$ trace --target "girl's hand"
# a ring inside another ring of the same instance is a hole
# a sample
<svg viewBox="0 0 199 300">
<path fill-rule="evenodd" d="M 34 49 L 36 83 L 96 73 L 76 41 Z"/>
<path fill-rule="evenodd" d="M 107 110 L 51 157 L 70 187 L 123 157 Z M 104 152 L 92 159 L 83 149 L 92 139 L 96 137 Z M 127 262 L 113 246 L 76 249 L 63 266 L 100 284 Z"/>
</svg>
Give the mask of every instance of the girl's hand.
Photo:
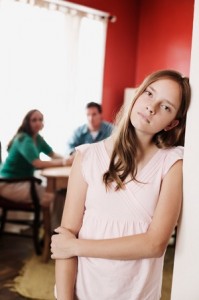
<svg viewBox="0 0 199 300">
<path fill-rule="evenodd" d="M 74 253 L 76 236 L 70 232 L 70 231 L 63 227 L 59 227 L 54 231 L 58 234 L 53 235 L 51 239 L 51 251 L 52 255 L 51 256 L 52 259 L 66 259 L 75 256 L 75 254 Z"/>
</svg>

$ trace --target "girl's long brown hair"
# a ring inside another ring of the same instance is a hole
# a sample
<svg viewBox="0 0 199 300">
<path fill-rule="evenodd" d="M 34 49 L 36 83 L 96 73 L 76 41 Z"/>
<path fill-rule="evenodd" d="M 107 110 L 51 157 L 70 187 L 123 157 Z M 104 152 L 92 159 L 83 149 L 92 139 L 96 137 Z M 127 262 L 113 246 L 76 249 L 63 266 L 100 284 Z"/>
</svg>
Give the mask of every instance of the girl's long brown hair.
<svg viewBox="0 0 199 300">
<path fill-rule="evenodd" d="M 116 190 L 125 188 L 124 187 L 125 180 L 129 174 L 132 180 L 136 180 L 137 168 L 137 151 L 139 146 L 135 131 L 130 119 L 132 107 L 138 98 L 146 89 L 149 85 L 158 80 L 163 79 L 170 79 L 178 83 L 181 90 L 181 104 L 176 117 L 179 121 L 179 124 L 171 130 L 167 131 L 162 130 L 154 135 L 153 140 L 158 148 L 169 148 L 173 146 L 184 145 L 184 141 L 186 121 L 186 115 L 190 104 L 191 92 L 188 78 L 182 76 L 179 72 L 172 70 L 160 70 L 146 77 L 136 91 L 135 96 L 127 110 L 123 105 L 116 118 L 114 136 L 114 146 L 108 171 L 102 177 L 107 189 L 113 181 L 117 184 Z"/>
<path fill-rule="evenodd" d="M 11 147 L 14 140 L 17 135 L 21 133 L 26 133 L 31 136 L 33 135 L 33 133 L 31 129 L 30 122 L 31 117 L 33 114 L 33 113 L 37 112 L 41 113 L 40 111 L 36 109 L 33 109 L 29 111 L 25 116 L 22 122 L 22 123 L 18 129 L 16 133 L 13 137 L 8 144 L 7 148 L 8 152 L 10 148 Z"/>
</svg>

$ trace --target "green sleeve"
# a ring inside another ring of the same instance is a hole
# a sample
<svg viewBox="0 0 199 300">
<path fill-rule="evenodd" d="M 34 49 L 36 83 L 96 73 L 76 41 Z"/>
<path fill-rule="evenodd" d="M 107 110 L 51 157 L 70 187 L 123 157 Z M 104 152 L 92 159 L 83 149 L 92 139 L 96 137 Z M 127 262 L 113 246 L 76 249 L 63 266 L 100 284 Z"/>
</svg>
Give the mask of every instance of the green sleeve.
<svg viewBox="0 0 199 300">
<path fill-rule="evenodd" d="M 38 135 L 38 142 L 39 152 L 43 152 L 44 154 L 48 155 L 54 152 L 53 151 L 53 150 L 51 146 L 46 142 L 42 136 Z"/>
</svg>

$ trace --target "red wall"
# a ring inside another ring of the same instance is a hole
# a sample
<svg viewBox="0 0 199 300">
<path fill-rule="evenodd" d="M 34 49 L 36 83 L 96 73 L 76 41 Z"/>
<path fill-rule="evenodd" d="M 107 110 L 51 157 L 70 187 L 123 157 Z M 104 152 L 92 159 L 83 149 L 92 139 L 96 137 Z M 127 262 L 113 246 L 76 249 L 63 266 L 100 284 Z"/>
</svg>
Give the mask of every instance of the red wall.
<svg viewBox="0 0 199 300">
<path fill-rule="evenodd" d="M 140 11 L 139 32 L 138 36 L 137 55 L 136 76 L 135 84 L 140 83 L 146 75 L 158 69 L 169 68 L 175 69 L 181 72 L 185 75 L 189 76 L 190 60 L 191 49 L 192 27 L 193 20 L 194 0 L 154 0 L 150 1 L 146 0 L 141 1 Z"/>
<path fill-rule="evenodd" d="M 110 120 L 114 118 L 116 112 L 123 102 L 124 90 L 125 87 L 133 87 L 140 83 L 146 75 L 158 69 L 170 68 L 179 70 L 186 75 L 189 75 L 192 29 L 193 18 L 194 0 L 124 0 L 120 1 L 112 0 L 105 1 L 99 0 L 76 0 L 71 2 L 77 3 L 105 11 L 117 16 L 117 23 L 109 23 L 108 28 L 106 49 L 104 74 L 103 97 L 102 101 L 105 119 Z"/>
</svg>

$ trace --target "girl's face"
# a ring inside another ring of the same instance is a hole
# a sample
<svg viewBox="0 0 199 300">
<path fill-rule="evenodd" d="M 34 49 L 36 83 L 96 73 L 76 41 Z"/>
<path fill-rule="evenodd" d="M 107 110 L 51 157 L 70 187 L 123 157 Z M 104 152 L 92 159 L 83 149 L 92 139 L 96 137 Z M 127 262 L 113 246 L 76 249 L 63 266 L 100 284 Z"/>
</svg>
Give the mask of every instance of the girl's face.
<svg viewBox="0 0 199 300">
<path fill-rule="evenodd" d="M 161 79 L 154 82 L 147 87 L 143 94 L 139 96 L 134 105 L 132 109 L 131 114 L 130 120 L 136 131 L 140 131 L 148 134 L 153 135 L 162 130 L 168 131 L 178 125 L 179 121 L 175 119 L 181 103 L 181 91 L 178 83 L 170 79 Z"/>
<path fill-rule="evenodd" d="M 33 133 L 33 134 L 37 134 L 43 127 L 44 126 L 43 123 L 43 115 L 39 112 L 37 111 L 33 113 L 30 118 L 30 126 Z"/>
</svg>

